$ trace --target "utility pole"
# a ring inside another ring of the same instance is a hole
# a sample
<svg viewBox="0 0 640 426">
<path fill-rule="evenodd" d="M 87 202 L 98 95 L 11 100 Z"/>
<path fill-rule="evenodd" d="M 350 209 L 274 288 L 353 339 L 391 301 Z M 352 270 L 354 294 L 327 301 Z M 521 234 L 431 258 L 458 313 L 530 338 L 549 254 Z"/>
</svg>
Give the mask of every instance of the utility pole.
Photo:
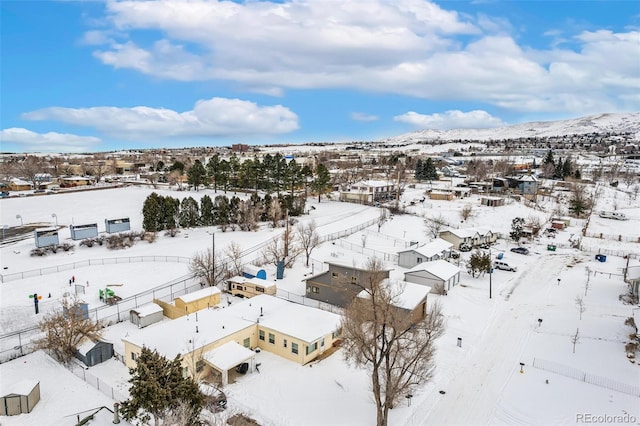
<svg viewBox="0 0 640 426">
<path fill-rule="evenodd" d="M 489 297 L 491 300 L 492 296 L 492 278 L 493 266 L 493 262 L 491 253 L 491 249 L 489 249 L 490 263 L 489 276 L 490 274 L 489 291 Z"/>
</svg>

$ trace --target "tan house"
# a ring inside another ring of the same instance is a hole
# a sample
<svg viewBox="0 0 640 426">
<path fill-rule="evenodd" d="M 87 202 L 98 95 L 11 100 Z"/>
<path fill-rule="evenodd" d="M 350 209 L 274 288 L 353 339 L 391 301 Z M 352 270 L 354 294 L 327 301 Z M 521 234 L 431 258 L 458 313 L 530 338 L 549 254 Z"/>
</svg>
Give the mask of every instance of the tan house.
<svg viewBox="0 0 640 426">
<path fill-rule="evenodd" d="M 431 288 L 425 285 L 417 284 L 404 281 L 395 281 L 385 280 L 384 283 L 389 289 L 393 295 L 396 295 L 395 299 L 396 303 L 394 307 L 398 315 L 409 315 L 413 324 L 425 318 L 427 314 L 427 298 Z M 369 294 L 364 290 L 359 293 L 356 300 L 369 298 Z"/>
<path fill-rule="evenodd" d="M 433 200 L 443 200 L 450 201 L 454 199 L 455 197 L 454 193 L 450 191 L 439 191 L 435 190 L 429 192 L 429 198 Z"/>
<path fill-rule="evenodd" d="M 380 180 L 366 180 L 350 185 L 348 189 L 340 192 L 340 201 L 349 202 L 353 202 L 363 204 L 372 204 L 376 202 L 385 201 L 395 197 L 396 189 L 394 183 Z"/>
<path fill-rule="evenodd" d="M 239 350 L 238 346 L 251 351 L 259 348 L 303 365 L 315 359 L 338 340 L 341 316 L 333 313 L 293 303 L 268 295 L 260 295 L 223 308 L 205 309 L 195 313 L 139 330 L 122 339 L 125 346 L 125 364 L 130 368 L 134 367 L 143 346 L 151 349 L 172 360 L 180 353 L 185 374 L 196 373 L 202 377 L 221 382 L 228 379 L 228 371 L 247 362 L 247 371 L 251 372 L 255 367 L 255 361 L 246 350 Z"/>
<path fill-rule="evenodd" d="M 481 244 L 481 238 L 478 232 L 470 229 L 447 229 L 439 233 L 439 237 L 453 244 L 454 247 L 459 248 L 463 244 L 474 246 Z"/>
</svg>

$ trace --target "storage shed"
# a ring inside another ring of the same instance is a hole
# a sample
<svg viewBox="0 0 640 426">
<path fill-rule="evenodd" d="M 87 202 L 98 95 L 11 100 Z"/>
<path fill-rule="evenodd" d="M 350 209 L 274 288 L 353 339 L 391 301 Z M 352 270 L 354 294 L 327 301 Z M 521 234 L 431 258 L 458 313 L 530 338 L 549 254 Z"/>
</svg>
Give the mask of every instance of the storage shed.
<svg viewBox="0 0 640 426">
<path fill-rule="evenodd" d="M 53 245 L 58 245 L 59 241 L 58 230 L 55 228 L 42 228 L 34 230 L 35 245 L 39 248 L 45 247 Z"/>
<path fill-rule="evenodd" d="M 114 233 L 128 231 L 130 230 L 130 218 L 120 218 L 118 219 L 105 219 L 105 227 L 107 233 Z"/>
<path fill-rule="evenodd" d="M 24 380 L 16 383 L 6 383 L 0 382 L 0 392 L 2 395 L 0 403 L 0 416 L 7 416 L 25 414 L 31 412 L 40 399 L 40 383 L 36 380 Z"/>
<path fill-rule="evenodd" d="M 99 364 L 113 357 L 114 352 L 113 348 L 113 344 L 103 341 L 94 341 L 86 338 L 81 344 L 76 353 L 75 357 L 80 360 L 89 367 Z"/>
<path fill-rule="evenodd" d="M 405 273 L 405 281 L 429 286 L 435 294 L 450 290 L 454 286 L 460 282 L 460 268 L 444 260 L 436 260 L 429 262 L 423 262 Z"/>
<path fill-rule="evenodd" d="M 249 264 L 251 265 L 246 265 L 243 269 L 243 276 L 247 278 L 257 278 L 266 280 L 267 279 L 267 275 L 265 270 L 257 266 L 253 265 Z"/>
<path fill-rule="evenodd" d="M 89 238 L 94 238 L 98 236 L 98 227 L 96 222 L 92 224 L 76 225 L 70 225 L 69 230 L 70 228 L 70 235 L 73 240 L 79 240 Z"/>
<path fill-rule="evenodd" d="M 130 311 L 130 321 L 134 324 L 141 328 L 145 327 L 152 324 L 159 322 L 163 320 L 163 308 L 157 304 L 153 303 L 149 303 L 131 310 Z"/>
</svg>

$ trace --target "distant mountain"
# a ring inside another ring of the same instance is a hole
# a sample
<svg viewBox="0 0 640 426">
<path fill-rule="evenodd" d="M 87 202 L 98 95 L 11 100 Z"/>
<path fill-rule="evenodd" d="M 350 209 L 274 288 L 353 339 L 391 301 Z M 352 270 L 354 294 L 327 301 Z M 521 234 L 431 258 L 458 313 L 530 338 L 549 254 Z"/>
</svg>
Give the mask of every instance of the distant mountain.
<svg viewBox="0 0 640 426">
<path fill-rule="evenodd" d="M 403 143 L 425 141 L 480 140 L 497 140 L 514 139 L 524 137 L 545 137 L 593 133 L 623 133 L 630 132 L 635 135 L 634 139 L 640 140 L 640 111 L 631 113 L 608 113 L 567 120 L 531 122 L 496 128 L 478 129 L 421 130 L 386 139 L 380 142 Z"/>
</svg>

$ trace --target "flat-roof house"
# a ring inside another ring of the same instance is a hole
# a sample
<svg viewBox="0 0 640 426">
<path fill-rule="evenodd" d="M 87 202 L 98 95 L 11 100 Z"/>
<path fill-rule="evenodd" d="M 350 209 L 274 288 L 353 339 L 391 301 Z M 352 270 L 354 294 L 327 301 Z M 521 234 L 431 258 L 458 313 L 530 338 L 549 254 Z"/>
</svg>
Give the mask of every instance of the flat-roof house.
<svg viewBox="0 0 640 426">
<path fill-rule="evenodd" d="M 236 303 L 224 308 L 205 309 L 191 315 L 185 316 L 134 332 L 122 339 L 125 346 L 125 364 L 132 369 L 143 347 L 156 351 L 170 360 L 180 354 L 183 366 L 190 373 L 197 373 L 204 377 L 212 376 L 215 380 L 226 380 L 228 370 L 247 362 L 249 372 L 255 368 L 254 360 L 248 359 L 249 351 L 239 350 L 238 346 L 252 350 L 256 347 L 301 364 L 305 364 L 315 359 L 338 340 L 341 316 L 333 313 L 293 303 L 268 295 L 262 295 Z M 236 344 L 225 345 L 231 342 Z"/>
<path fill-rule="evenodd" d="M 459 283 L 460 279 L 460 268 L 444 260 L 436 260 L 431 262 L 425 262 L 416 266 L 405 273 L 405 281 L 425 285 L 431 287 L 432 292 L 440 294 L 446 294 L 451 288 Z"/>
<path fill-rule="evenodd" d="M 365 269 L 333 262 L 327 262 L 329 270 L 313 276 L 306 279 L 306 295 L 308 298 L 320 301 L 341 307 L 347 306 L 357 295 L 372 277 L 376 274 L 380 274 L 380 279 L 389 278 L 389 270 L 373 272 Z"/>
<path fill-rule="evenodd" d="M 398 265 L 405 268 L 411 268 L 423 262 L 441 259 L 446 259 L 450 257 L 453 245 L 452 243 L 441 238 L 437 238 L 432 241 L 422 246 L 408 249 L 398 252 Z"/>
</svg>

